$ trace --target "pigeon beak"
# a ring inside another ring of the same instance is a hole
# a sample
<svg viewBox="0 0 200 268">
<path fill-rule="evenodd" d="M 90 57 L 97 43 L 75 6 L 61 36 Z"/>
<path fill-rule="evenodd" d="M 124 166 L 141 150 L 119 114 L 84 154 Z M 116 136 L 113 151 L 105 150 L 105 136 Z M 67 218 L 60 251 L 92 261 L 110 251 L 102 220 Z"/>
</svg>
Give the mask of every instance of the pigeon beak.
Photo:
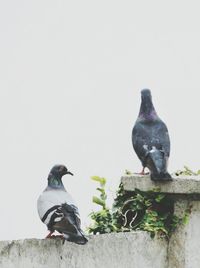
<svg viewBox="0 0 200 268">
<path fill-rule="evenodd" d="M 69 171 L 68 170 L 66 174 L 69 174 L 73 176 L 74 174 Z"/>
</svg>

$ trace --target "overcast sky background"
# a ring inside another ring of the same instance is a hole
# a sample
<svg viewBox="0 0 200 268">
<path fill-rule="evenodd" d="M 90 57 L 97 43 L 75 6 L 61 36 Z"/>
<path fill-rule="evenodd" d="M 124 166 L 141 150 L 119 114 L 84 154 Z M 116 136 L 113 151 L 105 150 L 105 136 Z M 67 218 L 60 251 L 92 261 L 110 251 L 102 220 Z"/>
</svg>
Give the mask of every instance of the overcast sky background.
<svg viewBox="0 0 200 268">
<path fill-rule="evenodd" d="M 0 2 L 0 121 L 1 125 L 0 140 L 0 164 L 1 168 L 0 207 L 1 221 L 0 240 L 36 237 L 43 238 L 46 234 L 46 227 L 39 219 L 36 207 L 37 198 L 46 186 L 48 172 L 54 164 L 64 163 L 75 176 L 64 176 L 63 181 L 67 189 L 73 196 L 79 206 L 84 228 L 88 223 L 87 215 L 98 206 L 92 205 L 92 197 L 95 193 L 96 184 L 90 180 L 90 176 L 97 175 L 108 178 L 108 193 L 111 199 L 125 169 L 137 172 L 141 170 L 141 165 L 132 148 L 131 132 L 139 111 L 140 101 L 140 89 L 149 87 L 152 91 L 154 105 L 159 115 L 167 124 L 171 139 L 171 153 L 169 165 L 170 173 L 187 165 L 195 170 L 200 168 L 199 158 L 200 138 L 199 116 L 200 86 L 200 30 L 199 1 L 93 1 L 51 1 L 37 1 L 8 0 Z"/>
</svg>

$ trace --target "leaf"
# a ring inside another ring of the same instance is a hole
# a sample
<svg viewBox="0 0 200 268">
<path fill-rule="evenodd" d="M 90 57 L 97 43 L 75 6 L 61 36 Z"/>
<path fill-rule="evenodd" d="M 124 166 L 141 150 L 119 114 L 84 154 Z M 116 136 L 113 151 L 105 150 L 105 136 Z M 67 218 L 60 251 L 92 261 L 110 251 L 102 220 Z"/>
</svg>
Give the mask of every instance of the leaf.
<svg viewBox="0 0 200 268">
<path fill-rule="evenodd" d="M 125 171 L 125 175 L 131 175 L 132 173 L 132 172 L 126 169 Z"/>
<path fill-rule="evenodd" d="M 151 206 L 152 204 L 153 203 L 149 200 L 145 200 L 145 203 L 144 204 L 147 208 Z"/>
<path fill-rule="evenodd" d="M 183 224 L 185 224 L 185 225 L 189 223 L 189 213 L 185 213 L 185 214 L 182 220 Z"/>
<path fill-rule="evenodd" d="M 106 182 L 106 179 L 104 178 L 102 178 L 98 176 L 92 176 L 91 179 L 100 183 L 102 185 L 100 186 L 105 186 Z"/>
<path fill-rule="evenodd" d="M 161 188 L 157 186 L 158 187 L 154 187 L 150 192 L 160 192 L 161 190 Z"/>
<path fill-rule="evenodd" d="M 105 207 L 105 201 L 104 201 L 99 198 L 95 196 L 94 195 L 92 201 L 97 204 L 103 207 L 104 209 Z"/>
<path fill-rule="evenodd" d="M 155 199 L 156 201 L 156 202 L 160 203 L 165 197 L 165 194 L 161 194 L 157 195 Z"/>
<path fill-rule="evenodd" d="M 95 189 L 99 191 L 103 194 L 105 194 L 105 190 L 101 188 L 97 188 Z"/>
</svg>

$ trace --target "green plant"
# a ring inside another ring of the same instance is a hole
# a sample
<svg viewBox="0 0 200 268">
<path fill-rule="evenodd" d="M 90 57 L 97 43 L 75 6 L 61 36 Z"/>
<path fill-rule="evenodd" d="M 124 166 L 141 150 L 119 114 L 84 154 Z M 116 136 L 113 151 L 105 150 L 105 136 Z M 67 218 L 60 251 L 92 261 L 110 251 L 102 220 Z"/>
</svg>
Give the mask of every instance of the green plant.
<svg viewBox="0 0 200 268">
<path fill-rule="evenodd" d="M 166 195 L 162 193 L 153 190 L 148 192 L 142 192 L 137 189 L 133 192 L 128 192 L 123 189 L 123 185 L 121 184 L 118 191 L 114 202 L 113 209 L 114 209 L 113 216 L 115 220 L 118 230 L 122 231 L 141 230 L 150 232 L 151 236 L 153 237 L 157 234 L 165 237 L 169 237 L 177 225 L 183 220 L 174 215 L 174 201 Z"/>
<path fill-rule="evenodd" d="M 119 185 L 113 205 L 111 210 L 106 204 L 107 196 L 105 191 L 106 179 L 96 176 L 91 179 L 101 184 L 96 190 L 100 192 L 100 196 L 93 196 L 93 202 L 101 207 L 99 211 L 90 213 L 90 216 L 92 220 L 92 224 L 88 228 L 88 232 L 92 234 L 98 234 L 114 232 L 128 232 L 132 230 L 141 230 L 150 232 L 152 238 L 157 234 L 162 237 L 168 238 L 176 228 L 178 225 L 185 224 L 188 222 L 190 211 L 186 211 L 184 216 L 181 218 L 174 214 L 174 201 L 167 195 L 159 192 L 159 189 L 152 189 L 152 191 L 144 192 L 137 189 L 133 192 L 125 191 L 122 184 Z M 177 171 L 176 175 L 196 175 L 200 174 L 200 171 L 195 173 L 185 166 L 183 171 Z M 130 173 L 128 170 L 126 173 Z"/>
<path fill-rule="evenodd" d="M 177 176 L 181 175 L 192 176 L 192 175 L 195 176 L 200 175 L 200 170 L 199 170 L 196 172 L 192 171 L 191 169 L 186 166 L 185 165 L 183 170 L 179 170 L 175 172 L 176 177 Z"/>
<path fill-rule="evenodd" d="M 93 202 L 101 207 L 100 211 L 90 213 L 90 216 L 93 222 L 92 223 L 87 229 L 88 233 L 97 234 L 98 234 L 108 233 L 116 231 L 116 228 L 112 220 L 112 213 L 110 209 L 108 208 L 106 204 L 107 196 L 105 192 L 106 179 L 96 176 L 91 177 L 91 179 L 99 183 L 101 186 L 95 189 L 100 192 L 100 196 L 99 197 L 95 196 L 93 196 Z"/>
</svg>

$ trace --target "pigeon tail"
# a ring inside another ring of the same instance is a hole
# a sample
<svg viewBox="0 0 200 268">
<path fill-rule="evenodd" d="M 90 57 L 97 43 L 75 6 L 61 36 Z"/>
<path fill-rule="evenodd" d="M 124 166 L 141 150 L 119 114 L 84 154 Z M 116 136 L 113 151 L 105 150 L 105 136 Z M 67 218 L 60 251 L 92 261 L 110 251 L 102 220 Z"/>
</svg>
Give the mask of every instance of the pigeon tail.
<svg viewBox="0 0 200 268">
<path fill-rule="evenodd" d="M 151 151 L 149 153 L 147 159 L 147 166 L 151 172 L 151 179 L 155 181 L 168 181 L 172 180 L 171 176 L 167 171 L 167 157 L 166 159 L 164 152 L 161 150 L 156 149 L 158 148 L 153 147 Z"/>
<path fill-rule="evenodd" d="M 87 240 L 86 238 L 83 234 L 79 234 L 81 235 L 66 232 L 64 233 L 63 234 L 64 238 L 68 241 L 73 242 L 77 244 L 83 245 L 87 243 L 88 242 L 88 238 Z"/>
<path fill-rule="evenodd" d="M 64 238 L 68 241 L 70 241 L 78 244 L 82 244 L 82 245 L 86 244 L 88 240 L 85 237 L 81 228 L 80 224 L 81 224 L 78 212 L 76 206 L 72 205 L 67 205 L 69 204 L 65 203 L 61 205 L 60 210 L 60 211 L 62 215 L 62 219 L 57 222 L 53 225 L 53 228 L 64 235 Z"/>
<path fill-rule="evenodd" d="M 165 172 L 158 173 L 154 173 L 152 172 L 150 176 L 151 178 L 151 180 L 156 181 L 172 181 L 172 179 L 171 175 L 167 172 L 163 173 Z"/>
</svg>

